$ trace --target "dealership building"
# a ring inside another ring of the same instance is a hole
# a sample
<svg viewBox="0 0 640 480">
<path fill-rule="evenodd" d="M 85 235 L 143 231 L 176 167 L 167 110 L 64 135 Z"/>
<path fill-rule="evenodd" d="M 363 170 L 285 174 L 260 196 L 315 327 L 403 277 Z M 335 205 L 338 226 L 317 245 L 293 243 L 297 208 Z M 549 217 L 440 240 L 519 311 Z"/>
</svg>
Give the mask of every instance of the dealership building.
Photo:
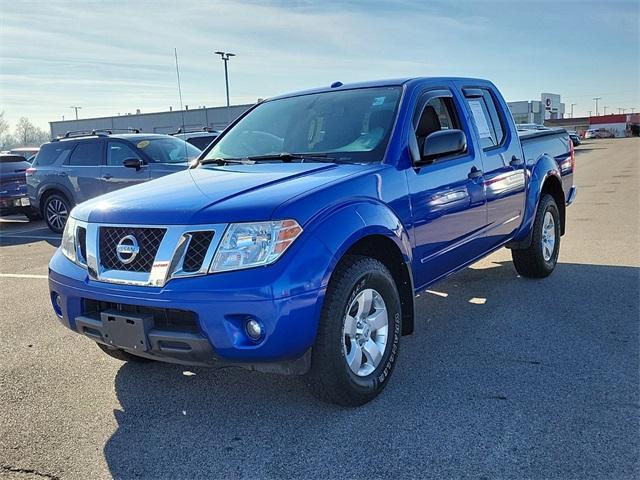
<svg viewBox="0 0 640 480">
<path fill-rule="evenodd" d="M 533 124 L 543 124 L 545 120 L 556 119 L 563 119 L 565 112 L 565 104 L 561 102 L 561 98 L 559 94 L 546 93 L 542 93 L 540 100 L 506 102 L 513 116 L 515 123 L 520 124 L 526 123 Z"/>
<path fill-rule="evenodd" d="M 175 132 L 182 127 L 186 130 L 200 130 L 206 127 L 216 130 L 222 130 L 232 121 L 253 105 L 245 104 L 226 107 L 202 107 L 194 109 L 187 107 L 183 110 L 173 110 L 151 113 L 142 113 L 138 110 L 135 114 L 130 114 L 114 116 L 49 122 L 52 138 L 63 135 L 69 131 L 88 131 L 101 129 L 113 131 L 131 129 L 137 129 L 142 132 L 167 134 Z"/>
</svg>

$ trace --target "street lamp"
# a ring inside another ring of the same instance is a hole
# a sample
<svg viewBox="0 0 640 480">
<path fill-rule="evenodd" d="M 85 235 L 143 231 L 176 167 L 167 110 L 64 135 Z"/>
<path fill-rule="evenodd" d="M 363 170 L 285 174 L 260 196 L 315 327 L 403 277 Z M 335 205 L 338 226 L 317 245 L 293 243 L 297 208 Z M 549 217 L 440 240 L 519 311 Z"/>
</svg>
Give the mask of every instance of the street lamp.
<svg viewBox="0 0 640 480">
<path fill-rule="evenodd" d="M 598 105 L 598 101 L 601 100 L 602 97 L 594 97 L 593 99 L 595 102 L 595 115 L 598 116 L 599 114 Z"/>
<path fill-rule="evenodd" d="M 574 103 L 572 103 L 570 104 L 571 114 L 571 118 L 575 117 L 574 116 L 574 106 L 578 105 Z"/>
<path fill-rule="evenodd" d="M 225 79 L 226 90 L 227 112 L 227 121 L 230 122 L 230 102 L 229 92 L 228 69 L 228 62 L 231 57 L 235 56 L 235 54 L 227 52 L 220 51 L 216 51 L 215 54 L 220 55 L 224 63 Z"/>
<path fill-rule="evenodd" d="M 77 121 L 78 119 L 78 110 L 82 108 L 81 106 L 70 106 L 69 108 L 74 109 L 75 111 L 75 115 Z"/>
</svg>

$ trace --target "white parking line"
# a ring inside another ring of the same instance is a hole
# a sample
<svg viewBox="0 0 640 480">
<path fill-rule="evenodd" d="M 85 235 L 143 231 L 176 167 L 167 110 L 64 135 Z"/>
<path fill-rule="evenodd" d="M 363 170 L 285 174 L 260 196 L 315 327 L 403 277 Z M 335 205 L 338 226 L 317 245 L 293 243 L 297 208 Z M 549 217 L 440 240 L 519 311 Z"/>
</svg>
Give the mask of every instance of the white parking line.
<svg viewBox="0 0 640 480">
<path fill-rule="evenodd" d="M 6 274 L 0 273 L 0 278 L 18 278 L 39 279 L 47 279 L 48 277 L 47 275 L 29 274 Z"/>
</svg>

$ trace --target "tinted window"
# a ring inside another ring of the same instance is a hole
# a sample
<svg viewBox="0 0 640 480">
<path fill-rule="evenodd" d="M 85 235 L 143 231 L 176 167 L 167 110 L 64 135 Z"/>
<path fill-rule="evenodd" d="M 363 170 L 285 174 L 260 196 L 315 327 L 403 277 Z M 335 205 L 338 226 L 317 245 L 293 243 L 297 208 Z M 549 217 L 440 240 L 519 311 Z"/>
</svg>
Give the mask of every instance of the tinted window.
<svg viewBox="0 0 640 480">
<path fill-rule="evenodd" d="M 100 165 L 101 161 L 100 143 L 93 141 L 91 142 L 85 142 L 78 144 L 71 155 L 69 161 L 69 165 L 82 166 L 95 166 Z"/>
<path fill-rule="evenodd" d="M 200 155 L 201 151 L 197 148 L 189 143 L 177 138 L 169 136 L 163 137 L 154 137 L 137 140 L 136 148 L 146 153 L 154 162 L 163 163 L 181 163 L 188 162 L 196 158 Z"/>
<path fill-rule="evenodd" d="M 11 163 L 24 162 L 25 158 L 19 155 L 0 155 L 0 163 Z"/>
<path fill-rule="evenodd" d="M 468 98 L 467 101 L 479 134 L 481 145 L 484 148 L 490 148 L 501 144 L 504 138 L 504 133 L 497 106 L 493 97 L 489 91 L 485 89 L 481 89 L 483 96 L 478 98 Z"/>
<path fill-rule="evenodd" d="M 124 160 L 132 158 L 139 159 L 140 157 L 137 152 L 130 147 L 126 144 L 122 142 L 109 141 L 107 148 L 107 165 L 112 166 L 123 166 Z"/>
<path fill-rule="evenodd" d="M 51 142 L 53 143 L 44 144 L 39 151 L 34 162 L 34 165 L 41 166 L 45 166 L 65 163 L 72 149 L 75 144 L 66 142 Z"/>
<path fill-rule="evenodd" d="M 215 136 L 199 136 L 197 137 L 193 137 L 188 139 L 187 141 L 201 150 L 203 150 L 217 137 Z"/>
<path fill-rule="evenodd" d="M 380 161 L 391 132 L 401 91 L 399 87 L 387 87 L 325 92 L 278 99 L 261 103 L 237 123 L 207 154 L 207 158 L 244 157 L 263 155 L 277 155 L 283 153 L 325 153 L 332 157 L 331 153 L 339 153 L 342 159 L 367 162 Z"/>
</svg>

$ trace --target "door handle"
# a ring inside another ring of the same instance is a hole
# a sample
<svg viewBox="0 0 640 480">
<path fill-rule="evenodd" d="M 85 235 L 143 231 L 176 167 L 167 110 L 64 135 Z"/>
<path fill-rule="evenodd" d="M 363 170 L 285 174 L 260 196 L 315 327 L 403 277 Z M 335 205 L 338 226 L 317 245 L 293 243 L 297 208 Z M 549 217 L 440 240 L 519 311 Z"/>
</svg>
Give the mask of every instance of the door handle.
<svg viewBox="0 0 640 480">
<path fill-rule="evenodd" d="M 478 169 L 474 166 L 474 168 L 473 166 L 468 174 L 468 178 L 472 180 L 479 178 L 483 176 L 483 171 Z"/>
<path fill-rule="evenodd" d="M 514 154 L 510 162 L 510 165 L 513 167 L 518 167 L 523 165 L 524 163 L 524 161 L 516 156 Z"/>
<path fill-rule="evenodd" d="M 102 178 L 106 180 L 108 180 L 112 178 L 112 175 L 110 174 L 104 174 Z"/>
</svg>

